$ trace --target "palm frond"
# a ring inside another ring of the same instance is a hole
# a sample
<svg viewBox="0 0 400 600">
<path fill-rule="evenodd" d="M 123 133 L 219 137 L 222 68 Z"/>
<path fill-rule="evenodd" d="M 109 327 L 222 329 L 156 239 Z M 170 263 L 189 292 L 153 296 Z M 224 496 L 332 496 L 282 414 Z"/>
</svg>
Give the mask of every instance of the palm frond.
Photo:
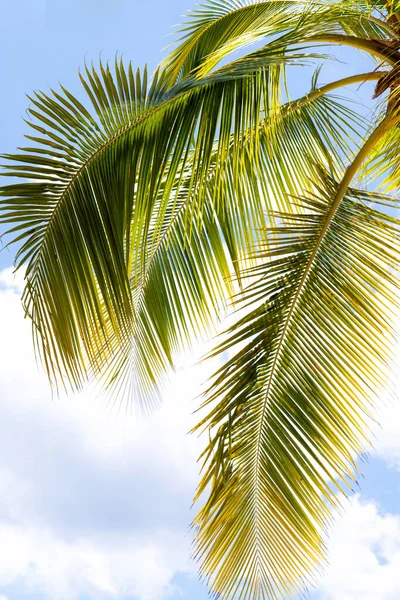
<svg viewBox="0 0 400 600">
<path fill-rule="evenodd" d="M 398 146 L 399 128 L 396 33 L 398 20 L 395 3 L 368 1 L 210 0 L 191 14 L 178 45 L 152 79 L 117 60 L 113 70 L 101 62 L 98 69 L 86 67 L 81 79 L 90 109 L 65 89 L 31 97 L 29 147 L 7 156 L 6 175 L 28 180 L 2 188 L 0 209 L 18 248 L 15 266 L 26 265 L 25 311 L 32 319 L 35 343 L 51 379 L 78 388 L 91 376 L 100 377 L 121 399 L 134 398 L 145 411 L 157 399 L 157 390 L 178 351 L 211 330 L 231 301 L 246 311 L 215 352 L 237 351 L 216 374 L 203 407 L 209 412 L 199 425 L 212 433 L 203 455 L 204 473 L 197 497 L 209 496 L 195 521 L 198 554 L 203 558 L 202 571 L 221 598 L 285 598 L 301 588 L 324 558 L 323 535 L 339 502 L 337 491 L 347 489 L 355 477 L 355 459 L 365 441 L 376 398 L 389 376 L 398 310 L 400 222 L 389 214 L 396 200 L 349 187 L 361 166 L 392 190 L 399 184 Z M 341 86 L 365 80 L 361 74 L 318 88 L 315 74 L 309 95 L 288 102 L 286 67 L 301 67 L 322 58 L 319 46 L 336 41 L 368 50 L 394 68 L 365 75 L 378 80 L 377 93 L 389 90 L 387 114 L 368 138 L 369 125 L 343 100 L 327 94 Z M 264 46 L 226 64 L 232 52 L 263 40 Z M 391 17 L 381 21 L 380 9 Z"/>
<path fill-rule="evenodd" d="M 277 43 L 286 47 L 315 38 L 332 34 L 343 34 L 357 38 L 380 39 L 386 40 L 391 38 L 391 32 L 384 20 L 380 20 L 373 16 L 373 8 L 364 2 L 329 2 L 270 0 L 259 2 L 236 1 L 224 2 L 210 0 L 189 13 L 188 19 L 180 31 L 182 35 L 177 46 L 162 63 L 169 81 L 173 83 L 189 74 L 197 73 L 202 76 L 211 70 L 222 60 L 236 50 L 269 38 L 269 43 Z"/>
<path fill-rule="evenodd" d="M 197 552 L 202 560 L 201 572 L 210 581 L 213 592 L 223 598 L 288 598 L 304 586 L 324 558 L 324 533 L 339 502 L 337 493 L 351 487 L 356 471 L 355 459 L 366 443 L 368 428 L 379 393 L 389 380 L 397 332 L 399 301 L 400 220 L 387 215 L 387 206 L 398 206 L 393 199 L 348 188 L 347 172 L 341 183 L 322 173 L 314 191 L 299 200 L 305 210 L 304 214 L 279 216 L 286 223 L 267 232 L 268 246 L 257 253 L 260 264 L 249 271 L 253 280 L 244 298 L 249 312 L 227 332 L 228 336 L 216 353 L 238 348 L 236 353 L 216 374 L 204 406 L 210 412 L 197 427 L 210 429 L 210 441 L 202 456 L 204 473 L 197 497 L 208 496 L 195 521 Z"/>
<path fill-rule="evenodd" d="M 365 162 L 363 170 L 363 175 L 371 185 L 371 183 L 380 189 L 390 193 L 396 193 L 400 187 L 400 156 L 399 152 L 400 142 L 400 126 L 398 125 L 387 130 L 385 134 L 379 141 Z M 379 102 L 377 109 L 377 119 L 390 118 L 394 120 L 400 118 L 400 69 L 397 65 L 392 71 L 388 71 L 378 82 L 375 95 L 377 98 L 383 94 L 384 99 Z"/>
<path fill-rule="evenodd" d="M 88 370 L 100 373 L 113 359 L 117 347 L 129 345 L 137 333 L 137 310 L 131 292 L 146 271 L 146 248 L 159 242 L 166 214 L 176 211 L 181 186 L 188 198 L 195 195 L 197 204 L 188 200 L 181 237 L 203 234 L 203 189 L 211 166 L 219 173 L 226 160 L 231 134 L 238 140 L 245 131 L 258 131 L 260 112 L 268 90 L 266 64 L 246 77 L 234 72 L 215 73 L 201 82 L 185 82 L 167 89 L 163 73 L 157 74 L 149 87 L 146 73 L 135 73 L 120 62 L 115 64 L 115 74 L 106 66 L 100 65 L 100 73 L 88 68 L 82 82 L 95 111 L 95 116 L 68 91 L 35 94 L 29 113 L 34 119 L 28 122 L 36 134 L 27 136 L 34 143 L 19 154 L 5 156 L 12 162 L 6 168 L 7 175 L 29 180 L 2 188 L 3 221 L 11 224 L 15 240 L 21 244 L 16 257 L 17 266 L 27 265 L 24 305 L 34 324 L 36 344 L 51 377 L 56 378 L 58 373 L 78 388 L 86 378 Z M 137 371 L 148 376 L 147 389 L 165 367 L 170 351 L 167 339 L 159 339 L 154 330 L 148 327 L 143 351 L 136 354 L 140 360 Z M 207 284 L 213 298 L 220 293 L 226 273 L 226 262 L 217 243 L 213 261 L 220 262 L 221 270 L 209 270 Z M 229 153 L 235 181 L 239 180 L 241 148 L 233 144 Z M 206 320 L 206 295 L 193 314 L 192 331 Z M 220 135 L 216 153 L 214 141 L 218 130 Z M 246 152 L 252 154 L 251 143 L 247 143 Z M 272 54 L 271 62 L 274 66 L 278 58 Z M 182 277 L 190 275 L 177 269 Z"/>
<path fill-rule="evenodd" d="M 275 68 L 289 61 L 302 62 L 305 57 L 297 52 L 283 54 L 273 49 L 260 63 L 255 60 L 245 77 L 241 59 L 199 80 L 190 79 L 168 89 L 164 73 L 157 73 L 149 86 L 146 75 L 116 62 L 114 72 L 100 63 L 100 73 L 88 68 L 81 80 L 94 109 L 95 115 L 65 89 L 48 95 L 37 92 L 30 108 L 33 145 L 14 155 L 5 155 L 12 163 L 6 167 L 6 174 L 29 179 L 2 189 L 2 221 L 10 224 L 14 240 L 21 244 L 16 256 L 16 266 L 27 265 L 27 283 L 24 295 L 24 308 L 33 320 L 36 346 L 51 377 L 79 387 L 90 374 L 105 375 L 108 382 L 134 371 L 139 376 L 136 387 L 151 390 L 171 363 L 173 352 L 214 320 L 232 293 L 228 264 L 236 267 L 265 223 L 265 216 L 277 208 L 290 210 L 288 197 L 307 186 L 311 162 L 333 162 L 348 149 L 345 122 L 356 121 L 353 115 L 326 97 L 280 119 L 278 143 L 265 126 L 276 105 L 270 98 L 276 93 Z M 159 303 L 149 299 L 144 306 L 145 288 L 156 289 L 156 261 L 165 283 L 159 287 Z M 192 304 L 182 311 L 182 299 Z M 161 311 L 161 298 L 167 306 Z"/>
</svg>

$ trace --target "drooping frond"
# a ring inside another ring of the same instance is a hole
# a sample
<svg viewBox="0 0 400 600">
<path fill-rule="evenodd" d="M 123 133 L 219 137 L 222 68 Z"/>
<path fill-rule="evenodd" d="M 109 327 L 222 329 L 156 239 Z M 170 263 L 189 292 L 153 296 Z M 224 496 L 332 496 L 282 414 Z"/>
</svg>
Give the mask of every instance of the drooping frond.
<svg viewBox="0 0 400 600">
<path fill-rule="evenodd" d="M 365 2 L 332 2 L 285 0 L 269 0 L 262 2 L 245 0 L 225 2 L 210 0 L 189 13 L 188 20 L 180 31 L 182 35 L 178 45 L 163 62 L 168 80 L 172 83 L 192 72 L 204 75 L 235 50 L 263 40 L 286 47 L 295 44 L 320 40 L 325 36 L 342 34 L 359 39 L 391 39 L 392 32 L 385 22 L 373 16 L 373 8 Z"/>
<path fill-rule="evenodd" d="M 100 64 L 100 74 L 88 68 L 82 82 L 95 110 L 95 117 L 66 90 L 49 95 L 38 93 L 32 99 L 30 113 L 34 120 L 28 123 L 36 133 L 29 137 L 35 144 L 18 154 L 5 157 L 13 162 L 7 169 L 7 175 L 28 178 L 28 182 L 8 186 L 2 190 L 5 222 L 17 224 L 11 231 L 22 245 L 17 254 L 17 265 L 27 264 L 27 284 L 23 302 L 33 321 L 37 344 L 50 375 L 64 374 L 74 386 L 79 386 L 89 370 L 99 373 L 115 361 L 116 348 L 130 346 L 135 336 L 143 343 L 135 345 L 136 371 L 147 377 L 146 389 L 154 382 L 170 360 L 169 340 L 148 324 L 145 334 L 138 330 L 137 310 L 132 291 L 146 275 L 149 246 L 160 244 L 165 220 L 178 210 L 182 190 L 187 196 L 185 219 L 181 220 L 180 242 L 194 235 L 204 236 L 202 192 L 212 167 L 218 175 L 228 156 L 237 181 L 240 169 L 241 145 L 229 145 L 232 134 L 237 141 L 247 131 L 258 131 L 261 108 L 266 100 L 268 70 L 265 66 L 253 70 L 248 78 L 225 69 L 221 77 L 216 73 L 191 87 L 190 81 L 167 90 L 162 74 L 157 74 L 149 88 L 146 75 L 127 70 L 119 62 L 113 76 L 109 68 Z M 226 280 L 226 259 L 221 251 L 221 241 L 208 248 L 216 267 L 207 273 L 209 293 L 200 298 L 194 310 L 180 317 L 192 319 L 190 331 L 197 330 L 219 308 L 222 282 Z M 190 270 L 177 269 L 177 277 L 193 277 L 194 262 Z M 286 59 L 272 55 L 272 65 Z M 221 137 L 215 153 L 215 140 L 218 130 Z M 200 253 L 196 261 L 208 258 Z M 252 154 L 249 142 L 245 151 Z"/>
<path fill-rule="evenodd" d="M 275 210 L 290 210 L 290 197 L 306 187 L 316 164 L 336 161 L 352 144 L 345 125 L 352 121 L 356 130 L 359 125 L 353 114 L 326 96 L 288 108 L 274 123 L 280 139 L 274 142 L 269 123 L 275 106 L 270 97 L 276 93 L 275 75 L 269 70 L 289 61 L 302 62 L 305 58 L 297 52 L 285 56 L 274 50 L 252 65 L 244 77 L 241 59 L 199 80 L 188 80 L 168 89 L 163 73 L 158 73 L 149 87 L 146 76 L 116 63 L 114 76 L 108 67 L 100 66 L 100 74 L 88 68 L 82 82 L 94 109 L 95 116 L 65 89 L 48 95 L 37 93 L 32 99 L 30 126 L 34 129 L 33 144 L 16 155 L 10 155 L 6 173 L 29 181 L 2 188 L 3 221 L 15 225 L 11 230 L 20 246 L 16 265 L 27 265 L 27 282 L 23 303 L 33 322 L 37 347 L 53 380 L 60 376 L 76 387 L 92 374 L 126 387 L 143 390 L 148 397 L 172 361 L 173 352 L 213 324 L 232 293 L 231 274 L 254 242 L 268 215 Z"/>
<path fill-rule="evenodd" d="M 82 82 L 95 110 L 95 117 L 66 90 L 48 95 L 38 93 L 31 100 L 30 114 L 35 119 L 29 123 L 37 135 L 27 136 L 36 144 L 17 155 L 6 156 L 15 163 L 7 167 L 7 175 L 28 178 L 29 182 L 8 186 L 2 192 L 6 223 L 19 223 L 12 231 L 22 245 L 17 254 L 17 265 L 27 264 L 27 284 L 24 296 L 24 304 L 34 323 L 37 342 L 50 375 L 66 374 L 72 384 L 79 386 L 89 368 L 98 373 L 112 360 L 117 347 L 130 344 L 137 334 L 137 310 L 132 297 L 132 289 L 146 270 L 148 236 L 153 235 L 153 245 L 163 232 L 157 225 L 151 230 L 153 220 L 176 209 L 182 180 L 190 160 L 193 168 L 185 188 L 187 195 L 201 197 L 201 184 L 207 177 L 217 129 L 221 123 L 235 131 L 244 131 L 259 122 L 259 114 L 249 110 L 248 103 L 261 102 L 264 86 L 262 72 L 246 79 L 231 77 L 219 82 L 215 79 L 195 88 L 166 90 L 162 75 L 156 75 L 151 85 L 147 85 L 146 74 L 135 73 L 116 63 L 114 77 L 108 67 L 100 66 L 100 74 L 88 68 Z M 165 364 L 170 350 L 154 329 L 148 327 L 143 350 L 138 352 L 137 371 L 154 381 Z M 226 274 L 224 263 L 216 268 L 208 283 L 213 300 Z M 203 300 L 193 318 L 206 319 Z M 198 235 L 202 232 L 200 202 L 197 207 Z M 195 226 L 186 218 L 186 232 Z M 241 100 L 233 104 L 236 94 Z"/>
<path fill-rule="evenodd" d="M 249 312 L 228 331 L 228 337 L 216 351 L 223 352 L 237 348 L 236 352 L 216 374 L 205 405 L 210 413 L 198 426 L 210 429 L 210 441 L 203 455 L 204 474 L 197 494 L 208 496 L 195 521 L 197 552 L 201 559 L 201 573 L 210 581 L 212 591 L 220 598 L 263 599 L 289 598 L 307 583 L 324 557 L 324 533 L 338 504 L 338 493 L 351 487 L 356 468 L 354 460 L 365 445 L 368 426 L 378 394 L 389 378 L 399 313 L 400 221 L 387 214 L 387 206 L 397 207 L 393 200 L 349 188 L 344 194 L 343 186 L 321 172 L 321 178 L 313 193 L 298 200 L 304 208 L 304 214 L 280 216 L 285 223 L 268 232 L 268 246 L 257 253 L 259 264 L 249 272 L 253 280 L 244 297 Z"/>
</svg>

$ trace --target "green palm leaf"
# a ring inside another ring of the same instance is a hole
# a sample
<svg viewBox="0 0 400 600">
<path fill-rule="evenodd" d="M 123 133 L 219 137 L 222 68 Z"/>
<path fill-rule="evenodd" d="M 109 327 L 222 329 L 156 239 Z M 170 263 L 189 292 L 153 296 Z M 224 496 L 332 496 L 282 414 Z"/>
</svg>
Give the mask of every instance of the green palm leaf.
<svg viewBox="0 0 400 600">
<path fill-rule="evenodd" d="M 24 296 L 25 309 L 32 318 L 37 349 L 54 381 L 61 375 L 63 381 L 79 387 L 91 373 L 135 390 L 138 398 L 140 388 L 150 400 L 177 349 L 213 324 L 233 291 L 230 275 L 241 257 L 248 252 L 269 213 L 288 207 L 288 194 L 296 194 L 308 184 L 310 157 L 316 163 L 347 152 L 352 139 L 344 134 L 346 123 L 353 119 L 355 136 L 360 129 L 356 117 L 325 96 L 293 106 L 298 117 L 294 120 L 291 108 L 273 125 L 280 130 L 279 142 L 273 144 L 263 115 L 271 114 L 270 89 L 274 95 L 276 82 L 265 66 L 305 60 L 297 53 L 286 56 L 273 50 L 243 78 L 242 59 L 198 81 L 187 81 L 167 89 L 164 74 L 157 74 L 146 92 L 146 71 L 142 76 L 117 62 L 114 77 L 108 67 L 100 66 L 100 74 L 88 68 L 82 82 L 94 108 L 96 117 L 68 92 L 35 95 L 30 111 L 35 120 L 28 123 L 42 135 L 28 136 L 36 145 L 22 150 L 22 154 L 5 156 L 14 163 L 7 167 L 7 174 L 31 180 L 3 188 L 3 221 L 19 224 L 10 230 L 22 244 L 17 254 L 17 265 L 27 264 L 27 284 Z M 220 135 L 218 143 L 214 143 L 217 127 Z M 238 208 L 233 214 L 232 201 Z"/>
<path fill-rule="evenodd" d="M 2 218 L 18 246 L 16 266 L 26 268 L 25 309 L 32 320 L 36 346 L 51 379 L 78 388 L 93 376 L 101 379 L 118 399 L 133 399 L 145 410 L 157 401 L 159 387 L 177 352 L 212 330 L 232 302 L 244 312 L 215 353 L 237 350 L 213 379 L 205 405 L 209 413 L 198 426 L 210 431 L 210 441 L 203 455 L 204 473 L 197 497 L 207 498 L 195 521 L 197 550 L 214 592 L 224 598 L 281 598 L 300 590 L 324 558 L 323 535 L 339 502 L 338 491 L 346 489 L 355 477 L 355 460 L 364 443 L 376 397 L 388 378 L 395 335 L 399 280 L 399 221 L 390 215 L 397 204 L 393 198 L 350 188 L 359 170 L 392 191 L 398 186 L 398 8 L 391 2 L 272 1 L 256 2 L 211 0 L 194 12 L 182 30 L 182 39 L 149 83 L 146 74 L 116 61 L 113 72 L 107 64 L 86 70 L 81 79 L 91 109 L 64 89 L 31 97 L 29 147 L 7 157 L 6 175 L 28 180 L 1 188 Z M 330 43 L 342 43 L 367 51 L 383 65 L 371 73 L 359 74 L 319 87 L 317 70 L 308 94 L 293 101 L 289 100 L 287 70 L 312 64 L 323 58 L 317 48 Z M 377 80 L 376 96 L 389 93 L 374 124 L 359 116 L 344 99 L 329 95 L 339 87 Z M 228 63 L 232 52 L 262 40 L 264 45 Z"/>
<path fill-rule="evenodd" d="M 261 2 L 242 0 L 224 2 L 212 0 L 190 13 L 187 21 L 179 32 L 183 34 L 178 45 L 163 62 L 168 79 L 173 82 L 195 72 L 204 75 L 235 50 L 271 37 L 270 44 L 276 43 L 286 47 L 314 39 L 331 36 L 331 42 L 335 42 L 335 36 L 342 36 L 338 43 L 346 43 L 342 35 L 353 36 L 355 44 L 367 38 L 371 40 L 381 39 L 386 40 L 391 38 L 392 31 L 385 22 L 376 18 L 373 14 L 373 7 L 365 2 L 329 2 L 270 0 Z M 369 49 L 373 49 L 372 42 Z M 347 43 L 352 43 L 350 38 Z"/>
<path fill-rule="evenodd" d="M 299 199 L 306 212 L 290 218 L 290 223 L 268 232 L 272 237 L 267 248 L 256 253 L 260 264 L 249 272 L 254 281 L 244 296 L 250 311 L 228 331 L 228 337 L 216 351 L 222 353 L 239 345 L 237 352 L 216 374 L 205 405 L 211 411 L 198 427 L 210 429 L 210 442 L 203 455 L 204 473 L 197 497 L 208 496 L 195 521 L 197 550 L 202 559 L 201 571 L 211 582 L 212 591 L 224 598 L 274 598 L 289 597 L 309 580 L 324 557 L 324 533 L 339 502 L 338 493 L 351 487 L 356 469 L 355 460 L 364 446 L 376 399 L 390 377 L 398 314 L 400 221 L 370 205 L 397 206 L 393 200 L 352 189 L 344 194 L 343 185 L 323 174 L 313 194 Z"/>
<path fill-rule="evenodd" d="M 259 69 L 251 79 L 225 75 L 221 82 L 216 75 L 201 85 L 165 89 L 162 76 L 157 75 L 147 92 L 146 75 L 135 74 L 117 64 L 114 79 L 108 68 L 100 67 L 101 77 L 93 70 L 87 70 L 83 83 L 97 114 L 96 120 L 85 107 L 65 90 L 63 95 L 36 95 L 30 112 L 36 121 L 29 124 L 43 136 L 30 136 L 37 145 L 9 158 L 18 163 L 8 167 L 8 175 L 28 178 L 35 181 L 9 186 L 3 190 L 6 222 L 17 222 L 18 240 L 24 242 L 17 255 L 17 264 L 28 264 L 24 303 L 36 327 L 38 343 L 50 374 L 66 373 L 74 385 L 79 385 L 85 377 L 87 361 L 93 370 L 99 371 L 112 360 L 115 347 L 127 344 L 136 333 L 136 309 L 132 300 L 131 288 L 146 271 L 146 248 L 155 244 L 162 233 L 157 221 L 162 223 L 168 210 L 175 212 L 183 179 L 187 196 L 197 195 L 198 236 L 202 231 L 201 183 L 207 179 L 211 159 L 214 155 L 214 140 L 219 123 L 230 132 L 230 123 L 239 132 L 249 129 L 259 121 L 259 115 L 249 110 L 248 102 L 261 102 L 264 87 L 263 72 Z M 157 369 L 149 378 L 155 380 L 169 353 L 167 339 L 150 342 Z M 219 290 L 226 274 L 224 258 L 221 269 L 208 283 L 212 297 L 214 288 Z M 232 104 L 232 94 L 242 97 L 242 106 Z M 188 214 L 184 222 L 189 223 L 189 238 L 192 233 L 193 221 Z M 215 260 L 217 265 L 222 256 L 217 243 Z M 197 165 L 186 178 L 189 163 Z M 199 323 L 207 317 L 196 312 Z M 226 160 L 220 153 L 217 163 Z M 140 371 L 149 373 L 148 364 Z"/>
</svg>

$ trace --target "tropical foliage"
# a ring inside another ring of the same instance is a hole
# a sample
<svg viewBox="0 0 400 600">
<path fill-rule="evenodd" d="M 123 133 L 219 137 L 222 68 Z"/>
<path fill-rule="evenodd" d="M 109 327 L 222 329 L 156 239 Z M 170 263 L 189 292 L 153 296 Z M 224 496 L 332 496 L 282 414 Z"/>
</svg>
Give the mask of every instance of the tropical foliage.
<svg viewBox="0 0 400 600">
<path fill-rule="evenodd" d="M 80 76 L 86 99 L 79 99 L 63 88 L 30 97 L 28 146 L 6 157 L 5 174 L 18 179 L 1 189 L 2 218 L 18 247 L 15 266 L 27 268 L 23 305 L 32 322 L 35 346 L 53 384 L 79 389 L 90 379 L 99 378 L 111 393 L 147 409 L 157 402 L 159 388 L 179 351 L 214 331 L 230 306 L 237 310 L 237 319 L 221 337 L 213 355 L 229 356 L 209 384 L 198 429 L 208 431 L 199 491 L 200 510 L 194 522 L 196 554 L 213 593 L 219 598 L 268 599 L 292 597 L 313 579 L 324 556 L 324 535 L 341 498 L 357 476 L 356 460 L 368 440 L 368 430 L 379 395 L 390 380 L 399 304 L 399 221 L 396 217 L 400 176 L 400 7 L 397 1 L 338 0 L 209 0 L 191 12 L 174 47 L 149 82 L 146 69 L 136 71 L 121 61 L 86 68 Z M 334 46 L 350 47 L 369 55 L 370 69 L 320 86 L 320 69 L 334 54 Z M 335 90 L 376 81 L 374 110 L 367 112 L 335 94 Z M 314 68 L 308 89 L 299 99 L 289 97 L 294 73 L 308 74 Z"/>
</svg>

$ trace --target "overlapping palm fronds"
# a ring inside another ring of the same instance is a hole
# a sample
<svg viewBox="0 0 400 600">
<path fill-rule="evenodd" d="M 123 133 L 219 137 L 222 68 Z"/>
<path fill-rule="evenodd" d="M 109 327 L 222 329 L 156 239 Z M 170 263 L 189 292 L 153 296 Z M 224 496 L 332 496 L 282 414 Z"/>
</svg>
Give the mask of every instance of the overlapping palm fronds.
<svg viewBox="0 0 400 600">
<path fill-rule="evenodd" d="M 19 223 L 12 231 L 23 244 L 17 255 L 17 264 L 28 264 L 24 303 L 36 327 L 38 343 L 50 374 L 64 373 L 74 385 L 80 385 L 88 366 L 99 373 L 112 362 L 115 349 L 129 345 L 136 336 L 137 368 L 152 384 L 169 359 L 169 342 L 162 332 L 147 328 L 145 341 L 139 330 L 132 289 L 143 285 L 140 280 L 146 277 L 148 254 L 161 240 L 165 228 L 184 203 L 186 216 L 179 243 L 182 252 L 193 253 L 193 246 L 185 248 L 184 237 L 199 241 L 206 225 L 203 216 L 202 199 L 210 168 L 219 170 L 226 159 L 226 152 L 215 153 L 216 128 L 238 137 L 248 130 L 258 131 L 259 114 L 249 108 L 261 103 L 265 86 L 265 69 L 254 70 L 250 79 L 225 72 L 220 79 L 217 74 L 194 86 L 182 85 L 167 89 L 162 75 L 157 73 L 148 91 L 145 77 L 117 63 L 114 77 L 109 69 L 100 65 L 100 74 L 88 68 L 82 82 L 96 112 L 94 118 L 81 103 L 65 90 L 51 95 L 37 94 L 32 100 L 32 128 L 41 135 L 28 136 L 36 145 L 8 158 L 15 163 L 7 168 L 8 175 L 29 178 L 29 182 L 10 186 L 3 190 L 5 221 Z M 201 329 L 210 312 L 209 300 L 214 314 L 227 276 L 226 259 L 215 231 L 215 221 L 208 214 L 209 242 L 195 245 L 198 255 L 190 269 L 182 270 L 178 263 L 188 259 L 170 252 L 168 260 L 176 260 L 175 278 L 182 276 L 182 290 L 191 285 L 193 291 L 184 293 L 195 302 L 194 289 L 203 287 L 194 278 L 195 266 L 215 261 L 215 268 L 208 271 L 209 298 L 198 293 L 198 306 L 189 314 L 181 314 L 183 328 L 188 317 L 193 320 L 191 330 Z M 230 145 L 230 161 L 240 169 L 241 148 Z M 241 104 L 231 100 L 241 96 Z M 251 154 L 252 146 L 248 143 L 247 152 Z"/>
<path fill-rule="evenodd" d="M 374 17 L 372 7 L 366 2 L 321 2 L 289 0 L 273 1 L 269 0 L 258 2 L 254 1 L 236 0 L 225 1 L 213 0 L 190 12 L 188 21 L 180 31 L 182 35 L 177 46 L 163 63 L 169 80 L 173 82 L 192 73 L 202 75 L 212 69 L 223 59 L 239 48 L 270 38 L 268 45 L 277 43 L 286 46 L 320 41 L 331 36 L 330 42 L 357 44 L 357 38 L 360 44 L 368 39 L 372 54 L 374 46 L 372 42 L 376 37 L 385 40 L 390 39 L 391 30 L 385 22 Z M 350 36 L 348 40 L 342 36 Z"/>
<path fill-rule="evenodd" d="M 86 68 L 81 78 L 87 101 L 77 98 L 65 89 L 31 97 L 29 147 L 7 156 L 6 175 L 25 180 L 1 188 L 2 218 L 18 246 L 16 266 L 26 266 L 25 310 L 32 319 L 35 343 L 51 380 L 76 388 L 95 376 L 123 401 L 133 400 L 145 410 L 155 403 L 164 374 L 173 366 L 176 353 L 211 331 L 230 304 L 237 302 L 241 315 L 215 351 L 232 353 L 211 382 L 199 428 L 207 430 L 211 439 L 203 455 L 204 468 L 198 494 L 204 504 L 195 520 L 197 553 L 202 571 L 217 597 L 265 600 L 291 597 L 310 580 L 324 556 L 323 535 L 339 502 L 337 492 L 349 486 L 355 475 L 357 455 L 365 444 L 376 399 L 389 380 L 399 296 L 399 222 L 394 215 L 399 177 L 400 10 L 395 1 L 229 0 L 210 0 L 191 13 L 177 44 L 149 82 L 146 74 L 116 60 L 115 67 Z M 319 86 L 316 69 L 308 94 L 293 100 L 289 94 L 290 70 L 323 62 L 329 44 L 344 44 L 367 52 L 375 61 L 370 70 Z M 375 80 L 376 119 L 370 122 L 345 100 L 331 94 L 342 87 Z M 392 196 L 354 188 L 360 173 L 372 187 L 380 185 Z"/>
<path fill-rule="evenodd" d="M 82 82 L 95 110 L 94 116 L 66 90 L 32 98 L 30 126 L 42 135 L 28 136 L 36 146 L 22 149 L 22 154 L 5 156 L 12 161 L 6 173 L 31 180 L 3 188 L 5 221 L 19 224 L 11 230 L 22 245 L 17 254 L 17 265 L 28 264 L 24 304 L 33 321 L 37 346 L 54 381 L 58 375 L 79 387 L 90 372 L 103 375 L 109 383 L 130 372 L 137 381 L 125 380 L 150 398 L 178 346 L 207 329 L 232 293 L 230 260 L 236 261 L 251 244 L 255 232 L 264 224 L 266 206 L 264 200 L 269 195 L 270 208 L 283 207 L 288 194 L 300 189 L 310 175 L 306 155 L 317 161 L 340 150 L 338 142 L 345 143 L 342 133 L 345 120 L 357 118 L 322 96 L 303 107 L 302 137 L 289 112 L 280 122 L 281 135 L 273 150 L 268 140 L 263 115 L 271 113 L 269 102 L 271 84 L 275 95 L 277 83 L 265 66 L 304 59 L 296 54 L 279 55 L 274 49 L 261 66 L 256 64 L 244 78 L 240 60 L 196 82 L 183 82 L 167 89 L 164 74 L 158 72 L 147 92 L 146 76 L 116 63 L 114 76 L 108 67 L 100 66 L 100 74 L 88 68 Z M 162 280 L 157 280 L 157 299 L 151 291 L 158 268 L 162 270 Z M 336 128 L 327 136 L 328 116 L 337 119 Z M 262 160 L 264 169 L 250 169 Z"/>
</svg>

